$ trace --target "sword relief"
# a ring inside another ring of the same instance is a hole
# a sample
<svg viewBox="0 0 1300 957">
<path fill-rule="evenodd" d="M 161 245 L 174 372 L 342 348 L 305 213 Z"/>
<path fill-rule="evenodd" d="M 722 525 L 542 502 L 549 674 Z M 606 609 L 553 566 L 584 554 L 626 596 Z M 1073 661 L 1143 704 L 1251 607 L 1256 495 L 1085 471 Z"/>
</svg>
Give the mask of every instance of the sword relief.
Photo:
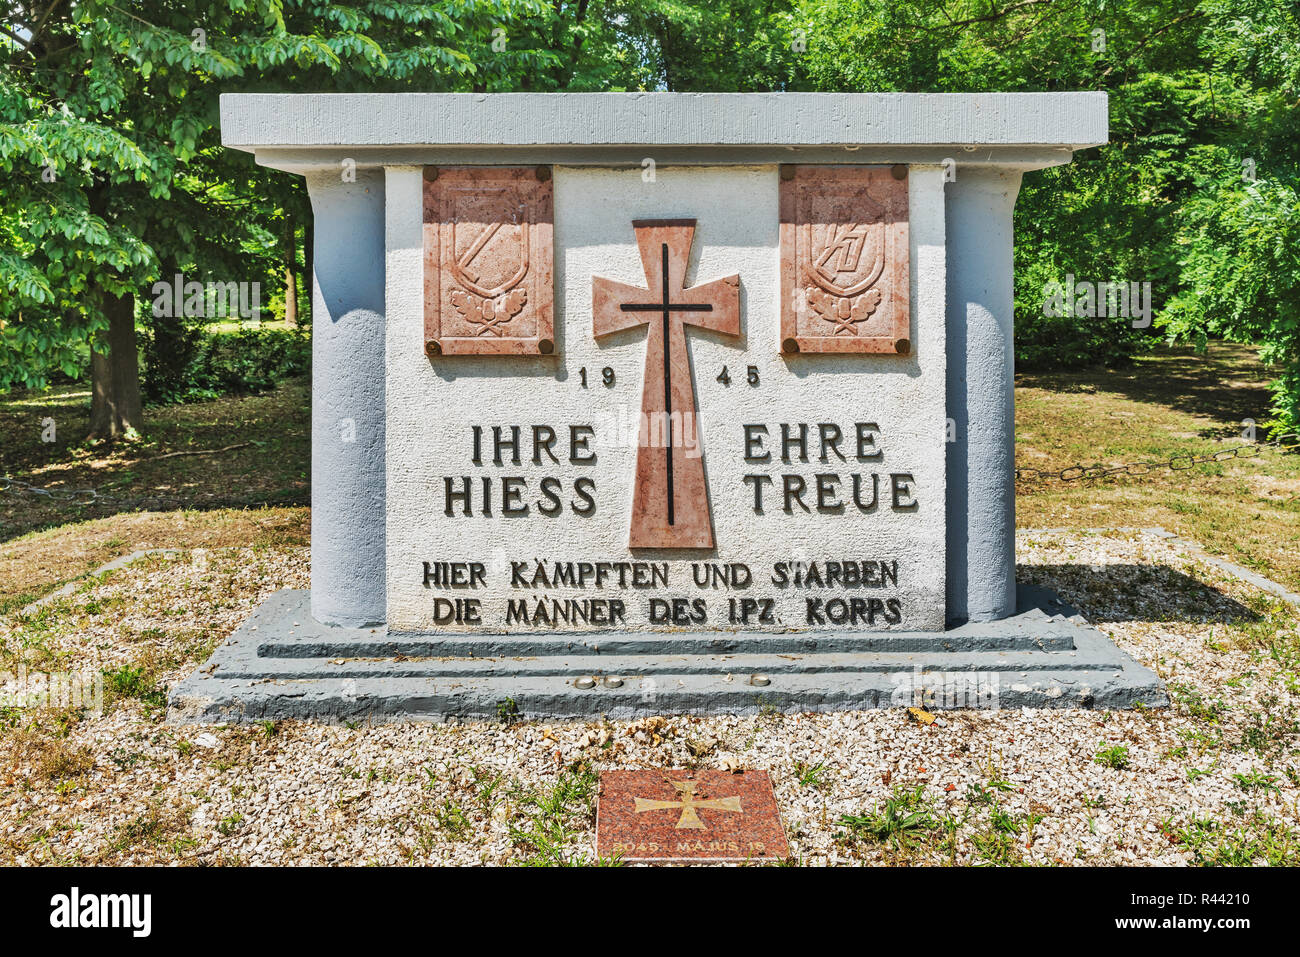
<svg viewBox="0 0 1300 957">
<path fill-rule="evenodd" d="M 906 168 L 902 167 L 834 166 L 821 167 L 784 166 L 780 185 L 782 280 L 781 351 L 787 355 L 804 352 L 910 353 L 908 213 Z"/>
<path fill-rule="evenodd" d="M 490 355 L 548 355 L 554 353 L 552 275 L 553 271 L 552 182 L 536 168 L 488 167 L 430 168 L 426 168 L 424 190 L 425 305 L 426 350 L 431 357 L 459 354 Z"/>
</svg>

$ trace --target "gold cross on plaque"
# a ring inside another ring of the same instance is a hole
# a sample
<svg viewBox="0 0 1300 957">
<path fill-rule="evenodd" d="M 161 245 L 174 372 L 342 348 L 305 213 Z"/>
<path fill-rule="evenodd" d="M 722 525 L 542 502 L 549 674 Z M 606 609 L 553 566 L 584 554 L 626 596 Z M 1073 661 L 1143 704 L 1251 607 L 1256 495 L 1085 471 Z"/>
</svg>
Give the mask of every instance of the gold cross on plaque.
<svg viewBox="0 0 1300 957">
<path fill-rule="evenodd" d="M 681 797 L 681 801 L 670 801 L 635 798 L 634 813 L 681 808 L 681 815 L 675 829 L 706 829 L 698 815 L 697 809 L 703 809 L 734 812 L 742 812 L 740 797 L 736 796 L 726 798 L 697 800 L 695 795 L 696 783 L 692 781 L 669 781 Z"/>
</svg>

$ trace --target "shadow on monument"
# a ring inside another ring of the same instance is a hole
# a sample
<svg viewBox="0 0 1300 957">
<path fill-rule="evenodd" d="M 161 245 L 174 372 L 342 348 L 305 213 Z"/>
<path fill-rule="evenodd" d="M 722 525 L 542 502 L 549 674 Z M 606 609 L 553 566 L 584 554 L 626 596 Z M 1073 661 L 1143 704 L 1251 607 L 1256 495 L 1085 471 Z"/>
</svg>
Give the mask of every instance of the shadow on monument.
<svg viewBox="0 0 1300 957">
<path fill-rule="evenodd" d="M 1083 564 L 1018 564 L 1017 583 L 1041 585 L 1053 588 L 1065 601 L 1080 609 L 1090 623 L 1175 621 L 1179 622 L 1237 624 L 1260 621 L 1260 615 L 1201 581 L 1164 565 L 1113 564 L 1094 566 Z"/>
</svg>

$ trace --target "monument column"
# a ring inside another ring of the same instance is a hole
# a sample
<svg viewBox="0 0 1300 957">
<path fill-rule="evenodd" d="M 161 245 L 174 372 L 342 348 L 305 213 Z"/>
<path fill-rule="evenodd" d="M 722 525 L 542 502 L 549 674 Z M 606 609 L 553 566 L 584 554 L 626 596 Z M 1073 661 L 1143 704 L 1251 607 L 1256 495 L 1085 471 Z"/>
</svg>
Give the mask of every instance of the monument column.
<svg viewBox="0 0 1300 957">
<path fill-rule="evenodd" d="M 306 178 L 314 215 L 311 580 L 311 615 L 323 624 L 357 627 L 381 624 L 385 617 L 385 191 L 383 169 L 357 169 L 345 177 L 339 169 L 310 173 Z"/>
<path fill-rule="evenodd" d="M 1013 614 L 1016 606 L 1015 561 L 1013 276 L 1013 211 L 1021 180 L 1021 170 L 957 165 L 955 180 L 946 185 L 947 257 L 947 409 L 956 436 L 947 449 L 947 615 L 949 622 L 997 620 Z"/>
</svg>

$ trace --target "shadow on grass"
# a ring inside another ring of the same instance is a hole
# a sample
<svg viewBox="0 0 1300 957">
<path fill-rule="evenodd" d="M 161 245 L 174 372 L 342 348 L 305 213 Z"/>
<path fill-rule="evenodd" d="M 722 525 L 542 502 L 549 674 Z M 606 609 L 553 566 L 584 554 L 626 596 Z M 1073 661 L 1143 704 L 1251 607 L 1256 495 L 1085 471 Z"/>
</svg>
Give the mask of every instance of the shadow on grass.
<svg viewBox="0 0 1300 957">
<path fill-rule="evenodd" d="M 88 422 L 88 395 L 66 386 L 41 394 L 0 396 L 0 475 L 8 474 L 39 489 L 0 492 L 0 542 L 8 542 L 30 532 L 136 512 L 208 512 L 221 509 L 301 506 L 310 498 L 310 385 L 305 378 L 289 379 L 268 393 L 153 408 L 146 413 L 146 433 L 140 440 L 92 445 L 83 441 Z M 44 442 L 41 422 L 49 420 L 57 426 L 54 443 Z M 69 495 L 79 489 L 95 489 L 102 498 L 88 505 L 89 496 Z"/>
<path fill-rule="evenodd" d="M 128 499 L 82 505 L 61 501 L 51 502 L 44 500 L 29 501 L 22 522 L 6 522 L 4 513 L 0 510 L 0 546 L 33 533 L 125 515 L 145 513 L 205 513 L 232 509 L 251 510 L 305 507 L 310 506 L 310 491 L 306 489 L 284 489 L 259 495 L 239 496 L 212 495 L 190 498 L 142 495 Z"/>
<path fill-rule="evenodd" d="M 1078 608 L 1090 622 L 1150 622 L 1173 621 L 1194 623 L 1244 624 L 1262 621 L 1259 614 L 1201 581 L 1164 565 L 1111 564 L 1095 566 L 1084 564 L 1019 564 L 1017 568 L 1017 582 L 1053 588 L 1066 602 Z"/>
<path fill-rule="evenodd" d="M 1100 367 L 1072 372 L 1027 372 L 1017 377 L 1017 385 L 1060 392 L 1099 391 L 1120 395 L 1137 402 L 1157 404 L 1192 415 L 1208 417 L 1233 426 L 1232 433 L 1237 435 L 1242 419 L 1251 418 L 1261 422 L 1268 418 L 1271 399 L 1267 384 L 1268 370 L 1260 366 L 1255 346 L 1216 342 L 1211 344 L 1208 353 L 1198 353 L 1189 347 L 1159 348 L 1137 358 L 1131 368 L 1117 370 Z"/>
</svg>

